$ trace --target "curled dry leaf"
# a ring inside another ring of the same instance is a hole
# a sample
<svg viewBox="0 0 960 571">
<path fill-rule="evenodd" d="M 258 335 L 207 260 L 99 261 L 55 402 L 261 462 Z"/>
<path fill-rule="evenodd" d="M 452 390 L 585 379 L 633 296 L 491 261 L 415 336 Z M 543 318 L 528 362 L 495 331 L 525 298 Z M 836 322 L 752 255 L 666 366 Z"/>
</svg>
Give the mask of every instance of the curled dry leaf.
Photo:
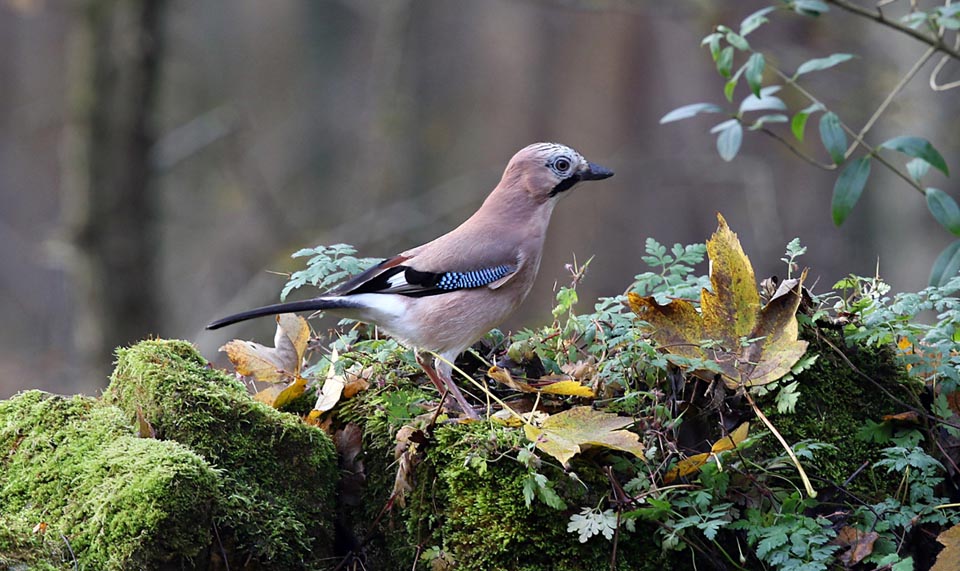
<svg viewBox="0 0 960 571">
<path fill-rule="evenodd" d="M 425 433 L 421 430 L 405 424 L 398 432 L 396 438 L 395 457 L 397 461 L 397 471 L 392 496 L 401 507 L 405 507 L 405 500 L 406 494 L 413 490 L 413 482 L 414 470 L 421 458 L 421 448 L 427 441 Z"/>
<path fill-rule="evenodd" d="M 334 445 L 338 453 L 338 460 L 341 473 L 340 484 L 341 500 L 344 504 L 353 506 L 360 505 L 363 485 L 366 479 L 364 464 L 362 458 L 362 431 L 357 423 L 349 423 L 341 429 L 336 431 L 333 436 Z"/>
<path fill-rule="evenodd" d="M 306 389 L 306 380 L 299 377 L 287 384 L 273 384 L 255 394 L 254 399 L 267 405 L 277 409 L 281 408 L 304 393 Z"/>
<path fill-rule="evenodd" d="M 313 410 L 324 412 L 332 409 L 340 399 L 343 390 L 346 384 L 345 375 L 337 374 L 335 365 L 339 359 L 338 351 L 334 348 L 330 357 L 330 365 L 323 385 Z"/>
<path fill-rule="evenodd" d="M 839 560 L 846 566 L 851 566 L 857 564 L 867 557 L 872 554 L 875 541 L 878 539 L 879 535 L 876 531 L 864 531 L 848 526 L 843 526 L 838 532 L 832 543 L 848 549 L 839 556 Z"/>
<path fill-rule="evenodd" d="M 798 279 L 784 280 L 768 303 L 761 306 L 752 267 L 735 234 L 730 230 L 722 216 L 718 215 L 719 227 L 706 245 L 712 268 L 710 276 L 713 291 L 703 290 L 701 294 L 701 313 L 687 300 L 675 300 L 662 306 L 653 298 L 630 293 L 627 299 L 631 309 L 651 326 L 651 335 L 665 351 L 690 359 L 713 361 L 719 367 L 724 383 L 731 389 L 767 384 L 784 376 L 806 351 L 807 342 L 799 340 L 796 313 L 802 297 L 802 282 L 806 272 Z M 699 375 L 709 379 L 714 375 L 710 372 L 698 371 Z"/>
<path fill-rule="evenodd" d="M 603 447 L 628 452 L 638 457 L 643 457 L 643 446 L 639 440 L 639 435 L 622 429 L 634 423 L 633 419 L 595 410 L 587 405 L 570 409 L 550 416 L 543 421 L 540 427 L 524 425 L 525 436 L 534 443 L 537 448 L 557 459 L 566 467 L 573 456 L 589 447 Z"/>
<path fill-rule="evenodd" d="M 514 379 L 508 370 L 497 366 L 491 366 L 487 373 L 493 380 L 519 391 L 529 393 L 540 393 L 567 396 L 576 396 L 586 398 L 595 398 L 595 394 L 591 388 L 584 385 L 579 381 L 574 380 L 567 376 L 548 375 L 541 378 L 534 384 L 518 379 Z"/>
<path fill-rule="evenodd" d="M 735 449 L 747 437 L 749 430 L 749 422 L 744 422 L 727 436 L 720 439 L 713 444 L 710 452 L 698 454 L 680 460 L 675 467 L 668 472 L 664 477 L 664 483 L 667 484 L 671 483 L 680 477 L 684 477 L 697 472 L 713 457 L 719 453 Z"/>
<path fill-rule="evenodd" d="M 233 340 L 221 347 L 220 351 L 225 352 L 239 374 L 263 382 L 288 382 L 298 377 L 310 333 L 306 320 L 294 314 L 284 314 L 276 316 L 277 326 L 273 348 L 249 341 Z"/>
</svg>

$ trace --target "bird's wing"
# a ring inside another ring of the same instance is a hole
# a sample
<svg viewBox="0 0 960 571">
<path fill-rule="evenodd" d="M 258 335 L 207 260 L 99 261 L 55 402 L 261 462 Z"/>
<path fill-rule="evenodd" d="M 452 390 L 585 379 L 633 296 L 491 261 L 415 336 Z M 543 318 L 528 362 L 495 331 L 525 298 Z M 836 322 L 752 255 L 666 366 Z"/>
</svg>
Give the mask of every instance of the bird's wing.
<svg viewBox="0 0 960 571">
<path fill-rule="evenodd" d="M 499 288 L 515 274 L 521 263 L 517 260 L 505 263 L 486 263 L 483 267 L 436 272 L 419 270 L 404 262 L 412 262 L 415 256 L 401 255 L 386 260 L 362 273 L 334 289 L 327 294 L 344 296 L 365 293 L 397 294 L 412 297 L 419 297 L 442 294 L 460 290 L 487 286 L 493 289 Z"/>
</svg>

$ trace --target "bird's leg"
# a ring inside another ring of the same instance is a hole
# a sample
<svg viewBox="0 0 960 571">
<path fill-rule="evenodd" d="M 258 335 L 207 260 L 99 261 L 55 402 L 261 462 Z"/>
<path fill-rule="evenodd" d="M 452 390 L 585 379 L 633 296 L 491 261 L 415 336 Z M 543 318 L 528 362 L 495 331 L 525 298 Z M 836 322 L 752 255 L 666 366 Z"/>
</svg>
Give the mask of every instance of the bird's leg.
<svg viewBox="0 0 960 571">
<path fill-rule="evenodd" d="M 434 386 L 443 394 L 448 391 L 453 397 L 461 411 L 469 418 L 475 420 L 479 420 L 479 417 L 475 410 L 468 404 L 464 396 L 457 385 L 453 381 L 450 374 L 442 375 L 431 363 L 417 352 L 415 354 L 417 362 L 430 379 Z"/>
</svg>

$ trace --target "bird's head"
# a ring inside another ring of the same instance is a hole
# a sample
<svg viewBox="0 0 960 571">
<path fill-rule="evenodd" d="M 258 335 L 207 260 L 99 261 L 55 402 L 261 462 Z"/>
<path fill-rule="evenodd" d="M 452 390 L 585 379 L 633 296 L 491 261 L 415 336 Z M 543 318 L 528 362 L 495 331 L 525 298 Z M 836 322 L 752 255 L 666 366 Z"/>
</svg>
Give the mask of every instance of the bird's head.
<svg viewBox="0 0 960 571">
<path fill-rule="evenodd" d="M 506 167 L 501 185 L 505 183 L 510 187 L 522 189 L 531 194 L 537 203 L 557 200 L 580 181 L 601 180 L 613 176 L 613 171 L 587 160 L 575 150 L 565 145 L 553 143 L 535 143 L 524 148 L 515 154 Z"/>
</svg>

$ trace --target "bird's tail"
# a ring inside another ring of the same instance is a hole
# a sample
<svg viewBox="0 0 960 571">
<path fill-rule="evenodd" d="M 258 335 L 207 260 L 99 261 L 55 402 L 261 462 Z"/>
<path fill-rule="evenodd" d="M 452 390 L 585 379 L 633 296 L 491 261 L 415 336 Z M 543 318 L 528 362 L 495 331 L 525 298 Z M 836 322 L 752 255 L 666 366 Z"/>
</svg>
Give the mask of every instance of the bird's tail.
<svg viewBox="0 0 960 571">
<path fill-rule="evenodd" d="M 207 325 L 206 329 L 213 330 L 257 317 L 303 311 L 316 311 L 355 307 L 356 303 L 341 297 L 332 296 L 330 297 L 321 297 L 305 300 L 275 304 L 249 310 L 219 319 Z"/>
</svg>

